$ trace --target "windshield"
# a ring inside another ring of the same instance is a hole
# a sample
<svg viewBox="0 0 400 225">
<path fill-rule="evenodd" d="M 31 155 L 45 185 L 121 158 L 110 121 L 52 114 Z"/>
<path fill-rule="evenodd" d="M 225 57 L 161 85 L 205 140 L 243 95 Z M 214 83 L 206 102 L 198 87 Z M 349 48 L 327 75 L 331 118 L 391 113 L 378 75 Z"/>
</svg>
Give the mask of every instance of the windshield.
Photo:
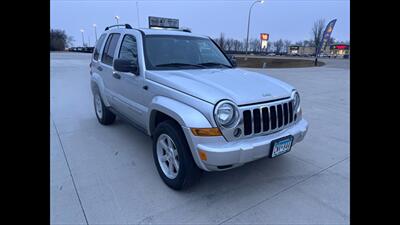
<svg viewBox="0 0 400 225">
<path fill-rule="evenodd" d="M 179 69 L 193 69 L 216 68 L 232 68 L 231 64 L 225 56 L 211 40 L 206 38 L 185 36 L 171 35 L 147 35 L 145 38 L 145 50 L 146 68 L 149 70 L 163 70 L 170 69 L 174 70 Z"/>
</svg>

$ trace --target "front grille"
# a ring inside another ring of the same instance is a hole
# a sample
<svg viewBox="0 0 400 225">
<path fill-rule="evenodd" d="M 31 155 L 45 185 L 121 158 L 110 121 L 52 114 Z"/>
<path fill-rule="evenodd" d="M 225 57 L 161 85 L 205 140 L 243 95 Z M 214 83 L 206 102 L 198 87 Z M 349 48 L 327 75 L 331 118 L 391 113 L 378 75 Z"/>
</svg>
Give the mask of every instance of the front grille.
<svg viewBox="0 0 400 225">
<path fill-rule="evenodd" d="M 292 101 L 288 101 L 290 102 L 286 102 L 268 106 L 264 106 L 252 109 L 244 110 L 243 113 L 243 122 L 244 136 L 261 133 L 268 133 L 282 129 L 290 124 L 296 120 L 292 117 L 294 116 L 293 109 Z"/>
</svg>

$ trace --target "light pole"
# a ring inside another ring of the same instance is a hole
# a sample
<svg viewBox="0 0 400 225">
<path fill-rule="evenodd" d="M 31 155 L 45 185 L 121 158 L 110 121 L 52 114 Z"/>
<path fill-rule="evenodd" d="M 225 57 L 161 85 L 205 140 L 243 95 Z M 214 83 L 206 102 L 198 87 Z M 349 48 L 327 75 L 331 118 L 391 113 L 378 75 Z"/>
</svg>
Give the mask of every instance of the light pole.
<svg viewBox="0 0 400 225">
<path fill-rule="evenodd" d="M 137 15 L 138 25 L 138 29 L 140 26 L 139 13 L 139 9 L 138 2 L 136 1 Z"/>
<path fill-rule="evenodd" d="M 83 48 L 85 44 L 84 41 L 84 30 L 82 29 L 80 31 L 82 36 L 82 40 Z"/>
<path fill-rule="evenodd" d="M 119 21 L 120 17 L 118 16 L 113 17 L 116 19 L 116 24 L 119 24 Z"/>
<path fill-rule="evenodd" d="M 96 26 L 98 25 L 94 24 L 93 24 L 95 35 L 96 43 L 97 41 L 97 33 Z"/>
<path fill-rule="evenodd" d="M 245 55 L 247 56 L 248 51 L 249 39 L 248 41 L 249 37 L 249 33 L 250 19 L 251 12 L 252 8 L 256 3 L 261 3 L 261 4 L 265 1 L 263 0 L 257 0 L 253 2 L 249 10 L 248 19 L 247 33 L 246 46 L 246 53 Z"/>
</svg>

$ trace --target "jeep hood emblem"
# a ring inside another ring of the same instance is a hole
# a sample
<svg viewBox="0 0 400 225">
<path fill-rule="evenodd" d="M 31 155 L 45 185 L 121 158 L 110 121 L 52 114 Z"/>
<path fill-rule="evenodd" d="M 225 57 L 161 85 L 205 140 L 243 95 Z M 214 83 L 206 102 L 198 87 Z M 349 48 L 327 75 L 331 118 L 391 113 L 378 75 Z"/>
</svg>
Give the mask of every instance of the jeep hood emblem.
<svg viewBox="0 0 400 225">
<path fill-rule="evenodd" d="M 264 97 L 271 96 L 271 94 L 269 93 L 263 93 L 262 96 Z"/>
</svg>

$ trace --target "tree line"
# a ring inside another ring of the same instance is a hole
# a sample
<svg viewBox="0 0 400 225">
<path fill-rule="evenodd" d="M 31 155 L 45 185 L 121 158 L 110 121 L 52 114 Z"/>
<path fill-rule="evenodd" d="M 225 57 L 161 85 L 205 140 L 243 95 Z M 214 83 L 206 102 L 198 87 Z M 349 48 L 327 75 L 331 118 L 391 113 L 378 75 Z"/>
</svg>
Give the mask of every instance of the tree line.
<svg viewBox="0 0 400 225">
<path fill-rule="evenodd" d="M 288 47 L 293 45 L 297 46 L 306 47 L 315 47 L 316 45 L 313 39 L 294 42 L 284 39 L 279 39 L 275 41 L 268 41 L 267 48 L 262 50 L 261 45 L 261 40 L 256 38 L 250 38 L 249 41 L 249 52 L 255 53 L 259 53 L 263 52 L 268 53 L 282 54 L 286 54 L 288 50 Z M 232 38 L 226 38 L 224 34 L 225 33 L 221 33 L 219 37 L 213 39 L 221 48 L 228 52 L 245 52 L 246 44 L 246 39 L 240 40 Z M 338 41 L 331 37 L 329 43 L 338 43 L 349 44 L 349 42 Z"/>
</svg>

